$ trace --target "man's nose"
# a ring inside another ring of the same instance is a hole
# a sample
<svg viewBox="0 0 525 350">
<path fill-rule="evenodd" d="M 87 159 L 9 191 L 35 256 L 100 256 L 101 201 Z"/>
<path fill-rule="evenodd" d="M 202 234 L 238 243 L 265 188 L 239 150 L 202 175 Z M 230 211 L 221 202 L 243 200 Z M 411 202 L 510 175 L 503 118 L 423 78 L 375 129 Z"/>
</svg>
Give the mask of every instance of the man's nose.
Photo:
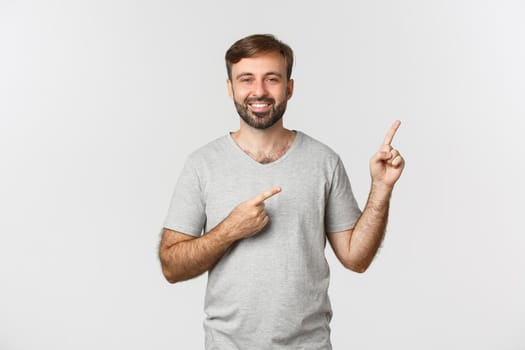
<svg viewBox="0 0 525 350">
<path fill-rule="evenodd" d="M 260 81 L 256 81 L 254 86 L 253 93 L 254 96 L 266 96 L 268 92 L 264 80 L 258 80 Z"/>
</svg>

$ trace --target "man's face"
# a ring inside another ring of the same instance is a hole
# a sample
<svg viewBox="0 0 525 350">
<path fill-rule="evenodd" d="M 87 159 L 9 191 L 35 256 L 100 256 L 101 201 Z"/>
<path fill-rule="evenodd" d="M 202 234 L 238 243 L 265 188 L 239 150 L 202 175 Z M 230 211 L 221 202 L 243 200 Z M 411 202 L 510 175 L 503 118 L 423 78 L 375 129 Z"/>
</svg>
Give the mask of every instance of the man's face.
<svg viewBox="0 0 525 350">
<path fill-rule="evenodd" d="M 293 80 L 287 80 L 285 59 L 281 54 L 272 52 L 249 58 L 243 58 L 237 63 L 232 65 L 232 79 L 228 81 L 228 88 L 229 94 L 233 99 L 239 115 L 249 126 L 259 129 L 266 129 L 272 126 L 280 120 L 285 112 L 288 99 L 291 98 L 293 90 Z"/>
</svg>

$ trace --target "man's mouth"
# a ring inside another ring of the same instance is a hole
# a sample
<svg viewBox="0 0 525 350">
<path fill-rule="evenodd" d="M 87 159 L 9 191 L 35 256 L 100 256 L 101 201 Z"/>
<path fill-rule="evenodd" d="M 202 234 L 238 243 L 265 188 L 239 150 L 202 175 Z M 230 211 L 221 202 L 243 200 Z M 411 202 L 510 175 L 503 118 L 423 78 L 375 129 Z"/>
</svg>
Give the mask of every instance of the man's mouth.
<svg viewBox="0 0 525 350">
<path fill-rule="evenodd" d="M 247 104 L 251 111 L 255 113 L 265 113 L 271 110 L 273 103 L 269 101 L 254 101 L 252 102 L 248 102 Z"/>
</svg>

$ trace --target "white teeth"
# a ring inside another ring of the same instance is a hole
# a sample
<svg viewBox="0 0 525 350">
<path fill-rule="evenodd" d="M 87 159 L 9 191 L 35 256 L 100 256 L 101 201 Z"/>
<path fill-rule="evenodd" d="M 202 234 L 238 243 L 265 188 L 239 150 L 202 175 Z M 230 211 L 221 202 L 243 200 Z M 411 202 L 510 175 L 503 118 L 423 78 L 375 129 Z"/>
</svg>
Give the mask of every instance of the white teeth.
<svg viewBox="0 0 525 350">
<path fill-rule="evenodd" d="M 253 107 L 258 108 L 262 108 L 267 106 L 267 104 L 252 104 Z"/>
</svg>

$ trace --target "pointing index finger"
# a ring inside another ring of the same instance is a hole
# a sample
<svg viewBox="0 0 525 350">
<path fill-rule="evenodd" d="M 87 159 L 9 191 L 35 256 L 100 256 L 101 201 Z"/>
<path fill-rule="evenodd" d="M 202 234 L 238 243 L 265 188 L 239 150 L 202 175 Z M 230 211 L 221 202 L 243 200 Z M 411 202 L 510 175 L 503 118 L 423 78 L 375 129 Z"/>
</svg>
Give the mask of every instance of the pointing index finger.
<svg viewBox="0 0 525 350">
<path fill-rule="evenodd" d="M 392 125 L 385 137 L 384 142 L 385 145 L 389 145 L 391 144 L 395 134 L 401 123 L 399 120 L 396 120 Z"/>
<path fill-rule="evenodd" d="M 256 203 L 261 203 L 278 193 L 281 192 L 281 188 L 280 187 L 276 187 L 271 189 L 270 189 L 262 193 L 256 197 L 254 199 Z"/>
</svg>

